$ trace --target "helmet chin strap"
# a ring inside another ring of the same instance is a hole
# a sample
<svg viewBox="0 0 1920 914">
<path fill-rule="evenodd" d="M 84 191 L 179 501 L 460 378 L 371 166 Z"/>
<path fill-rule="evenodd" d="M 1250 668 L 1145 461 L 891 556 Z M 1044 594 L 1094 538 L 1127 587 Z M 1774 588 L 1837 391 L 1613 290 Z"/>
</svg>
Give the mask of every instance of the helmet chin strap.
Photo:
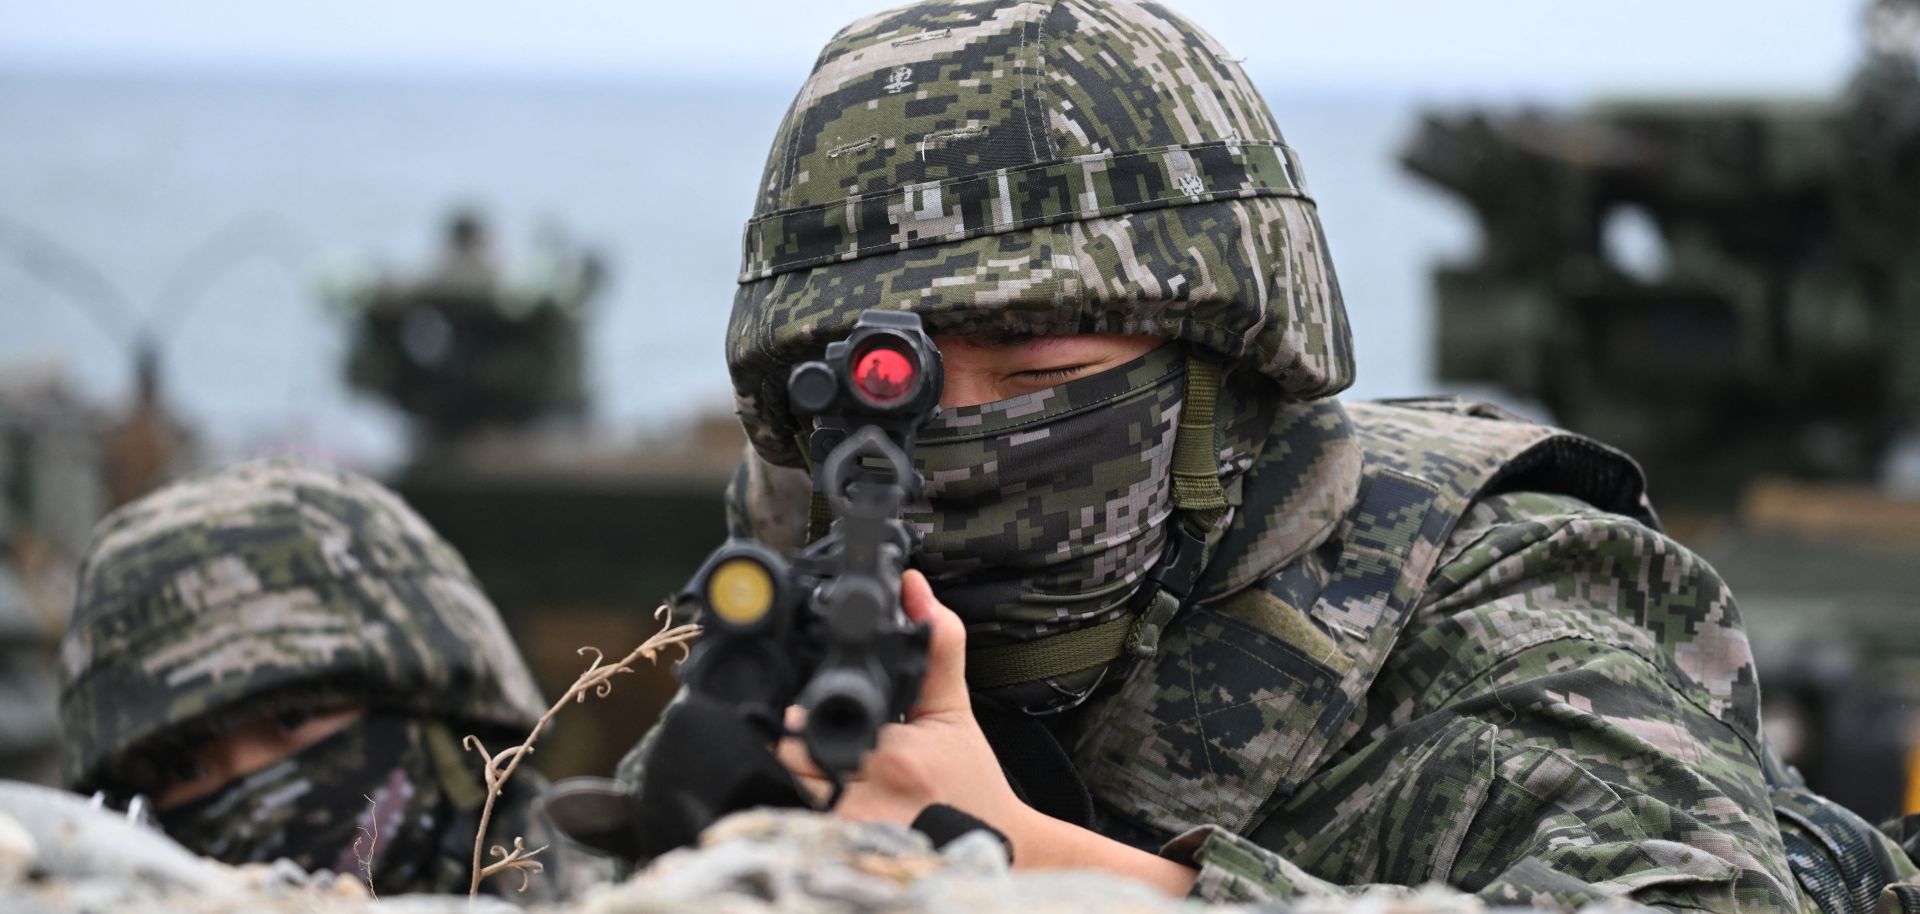
<svg viewBox="0 0 1920 914">
<path fill-rule="evenodd" d="M 1219 457 L 1220 437 L 1215 416 L 1223 377 L 1221 362 L 1190 348 L 1187 360 L 1185 391 L 1172 463 L 1173 503 L 1182 520 L 1192 533 L 1205 541 L 1209 549 L 1218 539 L 1230 504 L 1220 483 Z"/>
</svg>

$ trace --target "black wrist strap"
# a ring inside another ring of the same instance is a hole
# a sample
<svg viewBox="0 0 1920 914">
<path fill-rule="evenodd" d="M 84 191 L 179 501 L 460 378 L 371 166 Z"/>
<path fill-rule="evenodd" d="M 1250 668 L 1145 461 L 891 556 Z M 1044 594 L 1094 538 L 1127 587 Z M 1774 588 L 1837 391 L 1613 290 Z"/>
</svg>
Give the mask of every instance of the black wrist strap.
<svg viewBox="0 0 1920 914">
<path fill-rule="evenodd" d="M 1005 834 L 977 818 L 955 807 L 944 804 L 932 804 L 923 809 L 910 826 L 927 836 L 937 849 L 943 848 L 963 835 L 976 831 L 984 831 L 999 841 L 1005 849 L 1010 863 L 1013 857 L 1013 848 Z"/>
</svg>

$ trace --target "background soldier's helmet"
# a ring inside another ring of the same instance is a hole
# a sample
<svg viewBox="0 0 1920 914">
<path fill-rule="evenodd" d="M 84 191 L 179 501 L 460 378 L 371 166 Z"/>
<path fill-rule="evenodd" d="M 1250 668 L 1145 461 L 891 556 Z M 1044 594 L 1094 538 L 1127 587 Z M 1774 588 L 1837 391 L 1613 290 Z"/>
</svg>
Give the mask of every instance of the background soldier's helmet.
<svg viewBox="0 0 1920 914">
<path fill-rule="evenodd" d="M 1351 343 L 1339 290 L 1300 165 L 1239 63 L 1200 29 L 1158 4 L 1108 0 L 1033 2 L 937 0 L 870 16 L 846 27 L 827 45 L 776 135 L 745 241 L 744 260 L 729 331 L 728 357 L 743 420 L 760 454 L 777 464 L 800 465 L 784 389 L 788 368 L 844 334 L 865 307 L 902 308 L 922 314 L 934 333 L 1012 334 L 1139 333 L 1186 340 L 1251 365 L 1301 400 L 1337 393 L 1352 381 Z"/>
<path fill-rule="evenodd" d="M 457 553 L 393 493 L 365 478 L 318 462 L 285 457 L 254 461 L 184 480 L 113 513 L 95 530 L 62 654 L 61 714 L 67 731 L 62 777 L 79 790 L 98 787 L 122 754 L 261 713 L 278 702 L 341 701 L 426 714 L 478 729 L 529 727 L 543 710 L 536 686 L 502 622 Z"/>
</svg>

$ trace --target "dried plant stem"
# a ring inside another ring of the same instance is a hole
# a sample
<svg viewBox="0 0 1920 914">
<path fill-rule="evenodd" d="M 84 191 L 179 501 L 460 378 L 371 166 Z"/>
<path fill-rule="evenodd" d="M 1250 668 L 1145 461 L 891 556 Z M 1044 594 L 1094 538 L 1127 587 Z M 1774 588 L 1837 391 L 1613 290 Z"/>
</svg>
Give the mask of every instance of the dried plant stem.
<svg viewBox="0 0 1920 914">
<path fill-rule="evenodd" d="M 545 850 L 545 845 L 530 851 L 525 848 L 523 837 L 516 836 L 513 840 L 514 847 L 510 853 L 499 845 L 492 846 L 490 852 L 501 859 L 486 866 L 479 874 L 481 880 L 507 870 L 518 870 L 522 876 L 522 882 L 517 891 L 524 891 L 529 887 L 531 874 L 543 871 L 543 864 L 531 858 Z"/>
<path fill-rule="evenodd" d="M 369 823 L 370 830 L 362 828 L 363 838 L 356 838 L 353 848 L 356 859 L 361 865 L 364 878 L 371 897 L 378 901 L 377 891 L 374 886 L 372 868 L 374 855 L 377 851 L 379 806 L 370 796 L 363 794 L 363 798 L 368 802 L 370 808 Z M 361 843 L 364 839 L 367 843 L 365 854 L 361 854 Z"/>
<path fill-rule="evenodd" d="M 580 647 L 578 654 L 593 657 L 588 667 L 537 722 L 522 743 L 491 755 L 476 736 L 469 734 L 463 738 L 463 747 L 481 754 L 487 791 L 474 844 L 469 896 L 476 896 L 484 878 L 506 870 L 520 870 L 523 880 L 520 890 L 527 888 L 530 872 L 540 872 L 543 866 L 532 858 L 547 847 L 525 850 L 522 838 L 514 838 L 514 849 L 510 852 L 496 844 L 491 851 L 501 859 L 484 867 L 480 864 L 495 802 L 524 757 L 532 752 L 536 740 L 555 715 L 570 702 L 584 702 L 589 693 L 602 699 L 611 693 L 614 675 L 633 672 L 633 665 L 643 659 L 653 661 L 662 650 L 678 646 L 685 655 L 688 643 L 698 636 L 701 628 L 694 624 L 671 625 L 670 607 L 662 604 L 654 614 L 663 627 L 619 661 L 605 665 L 603 652 L 593 647 Z"/>
</svg>

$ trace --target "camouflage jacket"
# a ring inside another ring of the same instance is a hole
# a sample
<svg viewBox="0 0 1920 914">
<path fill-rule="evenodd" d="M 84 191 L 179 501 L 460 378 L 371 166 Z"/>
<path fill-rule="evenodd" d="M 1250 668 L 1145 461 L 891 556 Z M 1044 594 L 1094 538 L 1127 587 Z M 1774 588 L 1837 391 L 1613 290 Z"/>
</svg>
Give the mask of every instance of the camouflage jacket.
<svg viewBox="0 0 1920 914">
<path fill-rule="evenodd" d="M 1354 404 L 1351 431 L 1362 456 L 1343 519 L 1274 574 L 1196 606 L 1152 662 L 1076 723 L 1070 749 L 1096 801 L 1099 830 L 1190 863 L 1201 870 L 1194 894 L 1209 901 L 1281 901 L 1375 885 L 1449 884 L 1495 903 L 1571 909 L 1611 896 L 1684 911 L 1815 911 L 1790 858 L 1774 806 L 1790 775 L 1779 769 L 1760 733 L 1758 681 L 1734 599 L 1711 567 L 1659 531 L 1630 460 L 1584 438 L 1439 400 L 1416 407 Z M 1912 865 L 1855 819 L 1847 836 L 1892 876 L 1912 877 Z M 1851 888 L 1846 910 L 1870 910 L 1886 878 Z M 1235 524 L 1251 528 L 1276 519 L 1249 495 Z M 1803 791 L 1824 818 L 1849 814 Z M 1245 561 L 1225 548 L 1219 562 Z"/>
<path fill-rule="evenodd" d="M 1652 907 L 1714 911 L 1872 910 L 1889 877 L 1911 880 L 1916 872 L 1896 848 L 1842 809 L 1797 787 L 1761 737 L 1759 685 L 1735 600 L 1714 569 L 1663 533 L 1644 499 L 1639 471 L 1624 455 L 1581 437 L 1448 399 L 1392 405 L 1323 401 L 1293 406 L 1298 431 L 1260 457 L 1192 606 L 1166 636 L 1159 655 L 1065 726 L 1065 743 L 1094 801 L 1097 831 L 1197 867 L 1195 896 L 1211 902 L 1277 902 L 1374 888 L 1442 882 L 1495 903 L 1569 910 L 1621 895 Z M 733 530 L 791 549 L 804 523 L 805 475 L 760 464 L 749 455 L 729 494 Z M 1813 841 L 1875 864 L 1817 904 L 1791 855 L 1810 856 Z M 1920 910 L 1912 894 L 1889 894 L 1897 910 Z"/>
</svg>

